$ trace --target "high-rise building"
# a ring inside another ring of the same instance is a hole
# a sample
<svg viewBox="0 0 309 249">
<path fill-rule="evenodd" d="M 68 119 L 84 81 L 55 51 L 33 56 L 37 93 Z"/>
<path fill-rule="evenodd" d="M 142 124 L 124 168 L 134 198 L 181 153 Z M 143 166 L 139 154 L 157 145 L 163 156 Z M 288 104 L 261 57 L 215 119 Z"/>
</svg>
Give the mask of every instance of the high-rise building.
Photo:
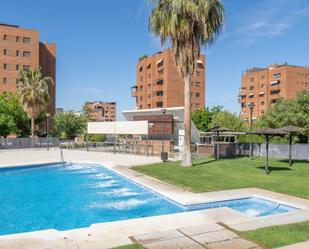
<svg viewBox="0 0 309 249">
<path fill-rule="evenodd" d="M 95 101 L 93 102 L 87 102 L 86 105 L 89 108 L 90 112 L 90 117 L 92 121 L 103 122 L 116 121 L 116 102 L 109 102 Z"/>
<path fill-rule="evenodd" d="M 56 83 L 56 44 L 39 43 L 39 35 L 38 31 L 30 29 L 25 29 L 18 26 L 5 24 L 0 24 L 0 93 L 7 92 L 16 92 L 18 81 L 20 71 L 24 69 L 32 69 L 40 67 L 42 72 L 43 76 L 50 76 Z M 53 116 L 55 113 L 55 102 L 56 92 L 55 94 L 56 84 L 49 86 L 50 101 L 48 108 L 48 112 Z"/>
<path fill-rule="evenodd" d="M 241 106 L 241 117 L 244 119 L 250 119 L 250 111 L 248 106 L 249 102 L 254 104 L 253 113 L 253 120 L 263 115 L 269 108 L 273 104 L 280 98 L 287 99 L 291 99 L 295 97 L 299 91 L 309 91 L 309 67 L 296 66 L 285 64 L 281 65 L 273 64 L 265 68 L 253 68 L 245 71 L 242 76 L 242 85 L 239 94 L 238 99 Z"/>
<path fill-rule="evenodd" d="M 136 68 L 136 82 L 135 86 L 131 87 L 131 95 L 136 98 L 136 109 L 149 109 L 156 108 L 179 107 L 184 106 L 184 81 L 177 69 L 173 58 L 171 50 L 165 50 L 163 51 L 151 56 L 144 56 L 140 58 Z M 205 107 L 205 55 L 201 55 L 199 59 L 196 61 L 197 65 L 196 74 L 192 77 L 191 84 L 191 97 L 192 105 L 191 110 L 193 111 Z"/>
</svg>

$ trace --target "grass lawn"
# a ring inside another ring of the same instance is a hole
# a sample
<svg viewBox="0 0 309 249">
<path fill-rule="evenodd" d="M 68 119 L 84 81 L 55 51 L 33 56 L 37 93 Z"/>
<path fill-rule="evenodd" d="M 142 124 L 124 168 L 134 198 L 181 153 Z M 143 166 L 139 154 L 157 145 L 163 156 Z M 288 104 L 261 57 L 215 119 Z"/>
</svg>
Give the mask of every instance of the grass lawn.
<svg viewBox="0 0 309 249">
<path fill-rule="evenodd" d="M 255 158 L 253 159 L 245 158 L 225 159 L 217 161 L 211 158 L 201 158 L 194 160 L 193 167 L 188 168 L 180 167 L 180 162 L 169 162 L 143 166 L 134 167 L 134 170 L 184 188 L 194 192 L 205 192 L 241 188 L 256 187 L 309 199 L 309 188 L 307 183 L 309 182 L 309 162 L 305 161 L 296 161 L 293 166 L 289 169 L 288 164 L 285 160 L 271 159 L 269 164 L 271 172 L 268 176 L 264 174 L 264 158 Z"/>
<path fill-rule="evenodd" d="M 309 221 L 305 222 L 286 225 L 276 226 L 271 227 L 263 228 L 257 230 L 245 232 L 238 232 L 241 236 L 250 240 L 257 242 L 262 245 L 266 248 L 274 248 L 292 244 L 301 242 L 309 240 Z"/>
</svg>

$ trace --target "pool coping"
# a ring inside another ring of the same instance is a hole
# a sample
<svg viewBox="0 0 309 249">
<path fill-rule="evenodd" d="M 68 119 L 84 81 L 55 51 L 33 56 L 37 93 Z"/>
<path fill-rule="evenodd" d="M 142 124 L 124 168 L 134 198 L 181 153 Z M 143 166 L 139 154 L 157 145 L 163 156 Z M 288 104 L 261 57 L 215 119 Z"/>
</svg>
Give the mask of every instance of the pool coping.
<svg viewBox="0 0 309 249">
<path fill-rule="evenodd" d="M 0 236 L 0 247 L 2 242 L 7 243 L 12 243 L 17 240 L 18 241 L 31 240 L 42 243 L 47 240 L 54 243 L 57 241 L 66 244 L 89 241 L 100 238 L 113 239 L 122 238 L 121 242 L 114 244 L 119 245 L 129 242 L 125 238 L 138 234 L 175 229 L 202 224 L 212 224 L 221 222 L 234 229 L 241 231 L 253 230 L 264 227 L 276 225 L 281 225 L 309 220 L 309 200 L 258 188 L 246 188 L 220 191 L 201 193 L 194 193 L 135 171 L 124 165 L 104 164 L 97 161 L 85 160 L 72 160 L 69 162 L 98 164 L 107 168 L 122 176 L 174 201 L 183 205 L 190 205 L 209 202 L 250 197 L 254 197 L 261 198 L 297 208 L 301 210 L 262 217 L 255 217 L 244 214 L 228 208 L 217 208 L 180 213 L 117 221 L 91 224 L 91 226 L 84 228 L 63 231 L 59 231 L 54 229 Z M 41 162 L 30 166 L 45 164 Z M 12 165 L 7 167 L 17 167 L 20 165 Z M 41 248 L 33 246 L 28 248 Z M 48 162 L 48 165 L 56 162 Z M 93 235 L 89 239 L 89 234 Z M 28 166 L 24 164 L 22 166 Z"/>
</svg>

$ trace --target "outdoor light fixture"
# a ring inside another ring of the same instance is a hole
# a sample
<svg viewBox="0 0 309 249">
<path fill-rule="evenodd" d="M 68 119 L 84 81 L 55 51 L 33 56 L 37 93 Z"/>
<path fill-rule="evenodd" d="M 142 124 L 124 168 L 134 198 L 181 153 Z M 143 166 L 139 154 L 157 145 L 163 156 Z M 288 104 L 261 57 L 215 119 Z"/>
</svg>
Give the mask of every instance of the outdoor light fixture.
<svg viewBox="0 0 309 249">
<path fill-rule="evenodd" d="M 249 102 L 251 103 L 247 103 L 249 104 L 247 105 L 250 110 L 250 132 L 252 132 L 252 122 L 253 110 L 255 106 L 256 105 L 252 102 Z M 254 156 L 253 155 L 252 137 L 252 134 L 250 134 L 250 150 L 249 148 L 250 152 L 248 153 L 250 153 L 250 157 Z"/>
<path fill-rule="evenodd" d="M 162 132 L 163 133 L 162 136 L 162 146 L 161 155 L 161 159 L 163 162 L 167 161 L 168 157 L 168 153 L 164 151 L 165 134 L 165 117 L 167 109 L 161 109 L 161 110 L 163 114 Z"/>
</svg>

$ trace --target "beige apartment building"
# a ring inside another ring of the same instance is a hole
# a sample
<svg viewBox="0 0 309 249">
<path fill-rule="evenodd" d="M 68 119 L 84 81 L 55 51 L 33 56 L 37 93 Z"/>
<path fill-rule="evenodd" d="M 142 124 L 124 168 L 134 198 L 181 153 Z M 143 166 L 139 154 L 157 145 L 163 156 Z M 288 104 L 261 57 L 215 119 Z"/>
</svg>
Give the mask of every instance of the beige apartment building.
<svg viewBox="0 0 309 249">
<path fill-rule="evenodd" d="M 136 82 L 135 86 L 131 87 L 131 95 L 136 98 L 136 109 L 149 109 L 158 108 L 179 107 L 184 106 L 184 80 L 178 72 L 175 63 L 173 59 L 171 50 L 168 49 L 151 56 L 144 56 L 140 58 L 136 68 Z M 200 59 L 196 61 L 197 65 L 196 73 L 192 78 L 191 88 L 192 108 L 191 110 L 194 111 L 204 107 L 205 105 L 205 62 L 206 60 L 205 55 L 201 55 Z"/>
<path fill-rule="evenodd" d="M 86 106 L 90 109 L 91 121 L 104 122 L 116 121 L 116 102 L 109 102 L 96 101 L 92 102 L 88 102 L 87 101 Z"/>
<path fill-rule="evenodd" d="M 22 28 L 18 26 L 5 24 L 0 24 L 0 93 L 9 92 L 16 92 L 18 83 L 19 72 L 24 69 L 32 69 L 40 67 L 44 76 L 49 76 L 53 78 L 54 82 L 56 82 L 56 44 L 39 43 L 39 33 L 35 30 Z M 49 87 L 50 101 L 48 108 L 48 112 L 53 116 L 55 113 L 56 84 Z"/>
<path fill-rule="evenodd" d="M 250 110 L 248 107 L 249 102 L 254 104 L 253 113 L 253 119 L 256 119 L 264 114 L 272 104 L 276 103 L 279 98 L 288 99 L 294 98 L 298 92 L 305 91 L 309 91 L 309 67 L 300 66 L 296 66 L 285 64 L 280 65 L 276 64 L 272 64 L 265 68 L 253 68 L 245 71 L 242 76 L 242 85 L 239 94 L 238 99 L 241 106 L 241 117 L 244 119 L 250 119 Z"/>
</svg>

